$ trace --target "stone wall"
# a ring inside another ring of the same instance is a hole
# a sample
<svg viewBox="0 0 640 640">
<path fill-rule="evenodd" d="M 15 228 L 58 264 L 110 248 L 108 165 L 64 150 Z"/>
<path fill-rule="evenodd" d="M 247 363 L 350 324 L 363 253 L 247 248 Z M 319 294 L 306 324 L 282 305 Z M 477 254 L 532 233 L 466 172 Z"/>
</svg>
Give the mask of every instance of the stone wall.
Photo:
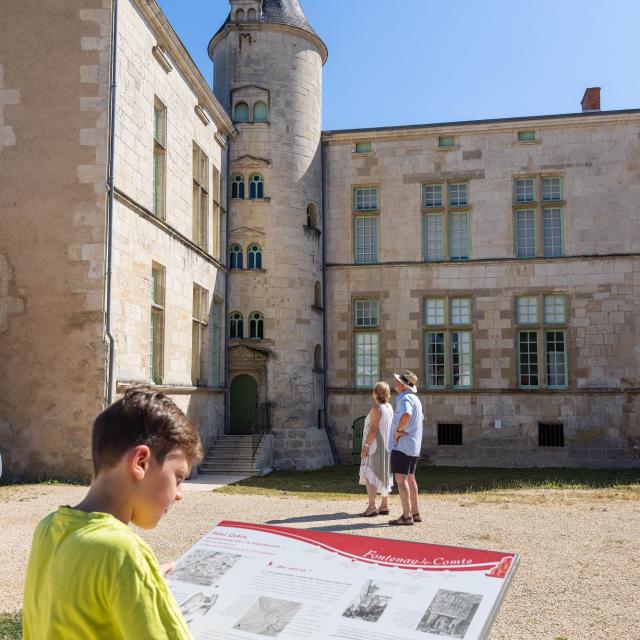
<svg viewBox="0 0 640 640">
<path fill-rule="evenodd" d="M 90 429 L 94 416 L 103 408 L 106 359 L 103 332 L 105 193 L 107 146 L 107 111 L 111 2 L 107 0 L 71 0 L 67 2 L 26 3 L 18 0 L 3 2 L 3 15 L 12 17 L 0 23 L 0 208 L 3 217 L 0 238 L 0 361 L 0 446 L 7 478 L 59 476 L 80 477 L 90 474 Z"/>
<path fill-rule="evenodd" d="M 426 416 L 424 443 L 427 457 L 436 464 L 515 466 L 634 466 L 640 464 L 640 423 L 636 412 L 640 390 L 640 261 L 639 250 L 640 118 L 637 114 L 601 114 L 594 116 L 463 125 L 459 127 L 325 133 L 327 260 L 329 387 L 329 419 L 343 460 L 350 459 L 352 421 L 368 412 L 371 392 L 355 390 L 353 304 L 356 298 L 378 299 L 380 307 L 380 379 L 391 380 L 393 372 L 409 367 L 417 373 Z M 518 389 L 515 306 L 518 295 L 564 295 L 567 303 L 568 386 L 564 389 Z M 460 297 L 472 299 L 472 388 L 461 390 L 425 390 L 425 298 Z M 564 182 L 564 257 L 515 259 L 512 178 L 525 175 L 561 175 Z M 423 263 L 421 188 L 424 181 L 447 179 L 469 181 L 471 259 L 458 262 Z M 379 265 L 353 265 L 352 188 L 362 184 L 380 188 L 379 235 Z M 538 447 L 538 422 L 555 422 L 564 424 L 565 447 Z M 463 446 L 437 446 L 437 423 L 463 424 Z M 438 135 L 455 135 L 456 145 L 450 151 L 436 149 Z M 536 130 L 536 143 L 518 143 L 515 136 L 519 129 Z M 355 142 L 372 142 L 372 153 L 354 154 Z"/>
</svg>

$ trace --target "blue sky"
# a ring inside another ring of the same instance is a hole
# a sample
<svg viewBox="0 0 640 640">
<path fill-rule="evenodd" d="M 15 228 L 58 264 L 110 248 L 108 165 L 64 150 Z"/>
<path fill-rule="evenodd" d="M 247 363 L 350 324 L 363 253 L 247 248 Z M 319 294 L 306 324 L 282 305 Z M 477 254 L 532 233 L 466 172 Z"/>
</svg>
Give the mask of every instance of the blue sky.
<svg viewBox="0 0 640 640">
<path fill-rule="evenodd" d="M 586 86 L 602 86 L 602 109 L 640 108 L 640 36 L 640 2 L 636 0 L 408 0 L 300 0 L 309 21 L 328 46 L 330 56 L 324 70 L 324 130 L 341 129 L 577 112 Z M 228 0 L 157 0 L 210 84 L 213 66 L 206 53 L 207 43 L 228 15 Z"/>
</svg>

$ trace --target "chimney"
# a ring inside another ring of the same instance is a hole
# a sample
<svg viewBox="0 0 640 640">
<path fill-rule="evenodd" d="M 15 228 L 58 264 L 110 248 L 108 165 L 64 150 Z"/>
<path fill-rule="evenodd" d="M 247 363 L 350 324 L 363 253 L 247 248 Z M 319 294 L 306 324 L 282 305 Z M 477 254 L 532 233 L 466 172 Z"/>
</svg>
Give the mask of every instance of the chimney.
<svg viewBox="0 0 640 640">
<path fill-rule="evenodd" d="M 582 110 L 583 112 L 594 111 L 600 111 L 601 109 L 600 97 L 601 87 L 592 87 L 586 89 L 583 97 L 581 102 Z"/>
</svg>

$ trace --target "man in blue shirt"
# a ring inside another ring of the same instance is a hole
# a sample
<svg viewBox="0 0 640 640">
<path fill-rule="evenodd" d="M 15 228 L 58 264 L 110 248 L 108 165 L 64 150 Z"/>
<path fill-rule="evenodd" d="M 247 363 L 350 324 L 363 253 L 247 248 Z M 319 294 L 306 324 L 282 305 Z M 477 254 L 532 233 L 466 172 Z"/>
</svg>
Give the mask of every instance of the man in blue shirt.
<svg viewBox="0 0 640 640">
<path fill-rule="evenodd" d="M 418 505 L 418 487 L 415 477 L 415 473 L 421 449 L 424 417 L 421 403 L 417 395 L 417 376 L 411 371 L 407 370 L 399 374 L 394 374 L 396 381 L 394 387 L 397 394 L 396 407 L 390 439 L 391 460 L 390 465 L 397 484 L 402 505 L 403 513 L 399 518 L 390 521 L 389 525 L 412 525 L 416 522 L 421 522 Z"/>
</svg>

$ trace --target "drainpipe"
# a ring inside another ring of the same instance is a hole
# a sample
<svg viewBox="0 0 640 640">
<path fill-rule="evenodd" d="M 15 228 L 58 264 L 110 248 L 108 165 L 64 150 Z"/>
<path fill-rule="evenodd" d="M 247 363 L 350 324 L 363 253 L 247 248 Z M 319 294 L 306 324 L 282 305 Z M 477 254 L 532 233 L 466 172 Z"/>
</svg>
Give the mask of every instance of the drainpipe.
<svg viewBox="0 0 640 640">
<path fill-rule="evenodd" d="M 228 261 L 227 263 L 231 221 L 230 222 L 231 213 L 230 209 L 231 203 L 230 193 L 231 191 L 229 182 L 230 172 L 231 142 L 232 134 L 227 135 L 226 163 L 225 172 L 225 182 L 226 192 L 225 196 L 226 208 L 226 224 L 225 235 L 224 258 L 223 263 L 226 267 L 225 276 L 224 314 L 223 315 L 225 342 L 224 355 L 225 353 L 224 364 L 225 362 L 224 373 L 225 405 L 224 420 L 224 433 L 228 434 L 230 430 L 230 396 L 229 373 L 229 349 L 230 329 L 228 317 L 229 293 L 229 287 L 230 279 L 229 268 Z"/>
<path fill-rule="evenodd" d="M 326 193 L 324 145 L 320 139 L 321 163 L 322 197 L 322 204 L 321 208 L 322 216 L 322 301 L 323 310 L 322 312 L 323 324 L 323 404 L 324 424 L 333 459 L 335 465 L 339 465 L 339 460 L 333 439 L 331 433 L 328 419 L 327 382 L 328 365 L 327 338 L 327 298 L 326 275 L 326 232 L 325 209 Z"/>
<path fill-rule="evenodd" d="M 115 365 L 115 339 L 112 333 L 112 273 L 113 223 L 115 199 L 114 174 L 115 160 L 115 130 L 116 108 L 117 68 L 118 5 L 118 0 L 113 0 L 111 51 L 109 122 L 109 148 L 107 174 L 108 197 L 107 202 L 107 228 L 105 278 L 106 282 L 106 298 L 105 305 L 106 309 L 105 332 L 109 345 L 107 392 L 107 406 L 113 402 L 113 388 Z"/>
</svg>

